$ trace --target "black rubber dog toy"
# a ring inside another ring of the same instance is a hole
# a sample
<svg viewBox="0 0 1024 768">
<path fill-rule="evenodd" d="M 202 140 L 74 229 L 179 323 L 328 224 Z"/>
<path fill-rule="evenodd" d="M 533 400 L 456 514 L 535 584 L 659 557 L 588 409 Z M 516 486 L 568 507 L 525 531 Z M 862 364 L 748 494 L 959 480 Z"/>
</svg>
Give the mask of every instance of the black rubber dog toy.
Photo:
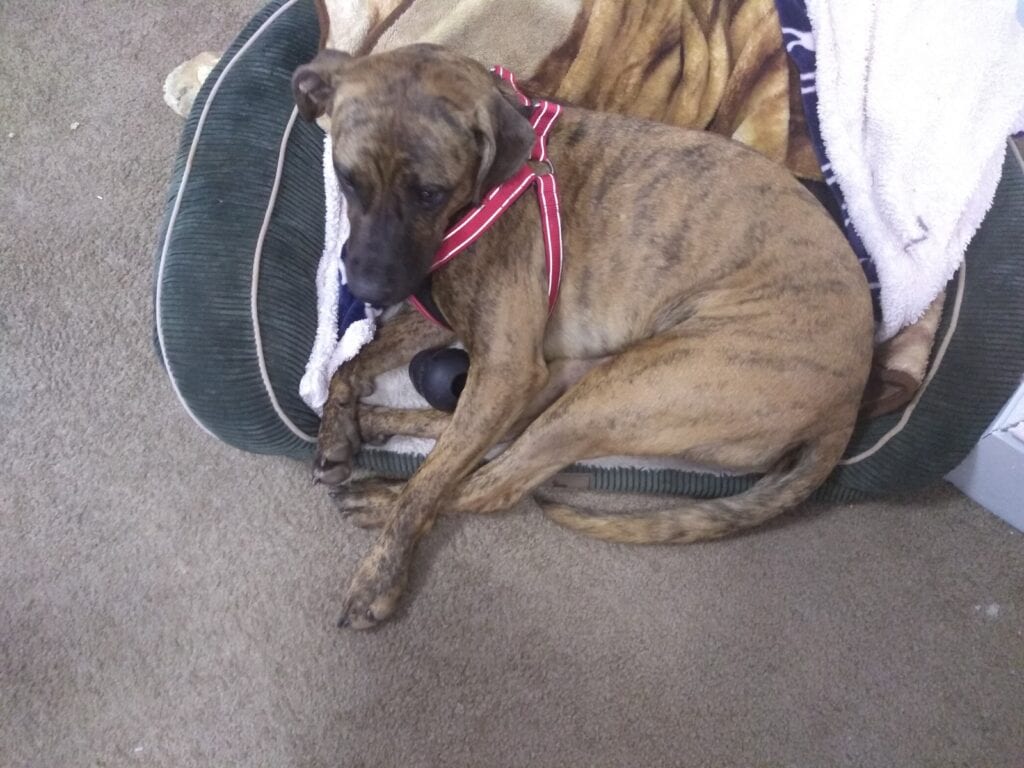
<svg viewBox="0 0 1024 768">
<path fill-rule="evenodd" d="M 409 365 L 409 375 L 415 389 L 433 408 L 446 412 L 454 412 L 460 395 L 465 385 L 469 366 L 469 356 L 463 349 L 442 347 L 422 351 L 413 357 Z"/>
</svg>

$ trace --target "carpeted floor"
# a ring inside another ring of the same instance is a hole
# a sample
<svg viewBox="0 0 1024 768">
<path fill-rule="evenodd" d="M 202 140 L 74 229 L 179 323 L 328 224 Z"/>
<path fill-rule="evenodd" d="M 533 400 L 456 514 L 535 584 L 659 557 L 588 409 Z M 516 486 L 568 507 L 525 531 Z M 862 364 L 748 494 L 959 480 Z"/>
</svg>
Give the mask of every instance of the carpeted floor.
<svg viewBox="0 0 1024 768">
<path fill-rule="evenodd" d="M 371 536 L 344 525 L 298 463 L 241 454 L 202 435 L 181 410 L 150 350 L 152 242 L 181 121 L 161 103 L 161 80 L 172 67 L 203 48 L 221 49 L 257 5 L 256 0 L 47 3 L 5 0 L 0 13 L 0 766 L 577 766 L 1021 766 L 1024 751 L 1024 538 L 947 487 L 897 502 L 807 509 L 753 536 L 691 548 L 626 548 L 574 537 L 550 524 L 529 505 L 503 517 L 443 522 L 422 548 L 408 599 L 396 621 L 369 635 L 334 628 L 345 581 Z"/>
</svg>

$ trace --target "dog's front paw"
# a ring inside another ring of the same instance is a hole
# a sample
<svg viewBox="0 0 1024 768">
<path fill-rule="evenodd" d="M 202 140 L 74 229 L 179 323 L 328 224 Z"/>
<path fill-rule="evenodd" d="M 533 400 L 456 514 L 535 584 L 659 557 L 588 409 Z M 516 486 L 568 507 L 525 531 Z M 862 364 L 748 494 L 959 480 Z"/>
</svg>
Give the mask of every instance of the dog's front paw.
<svg viewBox="0 0 1024 768">
<path fill-rule="evenodd" d="M 354 400 L 347 402 L 332 398 L 325 404 L 323 417 L 321 421 L 313 467 L 313 479 L 315 483 L 322 484 L 332 488 L 337 488 L 347 481 L 351 475 L 353 459 L 361 448 L 362 442 L 357 421 L 357 405 Z"/>
<path fill-rule="evenodd" d="M 324 485 L 335 491 L 341 488 L 351 476 L 353 458 L 360 448 L 357 440 L 350 443 L 343 441 L 333 440 L 325 442 L 321 439 L 318 444 L 313 463 L 312 475 L 314 483 Z"/>
<path fill-rule="evenodd" d="M 379 545 L 361 563 L 351 583 L 345 599 L 342 615 L 338 623 L 340 628 L 369 629 L 391 616 L 405 587 L 407 570 L 405 564 L 383 557 Z"/>
<path fill-rule="evenodd" d="M 393 506 L 403 487 L 403 483 L 378 480 L 368 480 L 364 481 L 355 481 L 343 487 L 334 489 L 330 495 L 342 516 L 357 527 L 369 529 L 383 527 L 392 513 Z"/>
</svg>

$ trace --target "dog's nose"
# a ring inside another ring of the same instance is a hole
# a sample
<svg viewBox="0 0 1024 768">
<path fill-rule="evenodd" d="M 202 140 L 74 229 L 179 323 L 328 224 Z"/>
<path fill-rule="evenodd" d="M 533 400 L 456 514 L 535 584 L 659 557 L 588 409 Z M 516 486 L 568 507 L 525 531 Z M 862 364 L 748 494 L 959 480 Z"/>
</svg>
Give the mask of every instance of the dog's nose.
<svg viewBox="0 0 1024 768">
<path fill-rule="evenodd" d="M 412 265 L 413 259 L 401 259 L 383 252 L 368 260 L 366 254 L 360 253 L 358 257 L 354 256 L 346 266 L 349 291 L 360 301 L 376 306 L 388 306 L 403 301 L 419 287 L 426 275 Z"/>
<path fill-rule="evenodd" d="M 359 293 L 353 291 L 353 295 L 358 299 L 364 303 L 379 309 L 383 309 L 394 305 L 399 304 L 407 299 L 412 295 L 412 291 L 386 289 L 388 290 L 370 291 Z"/>
<path fill-rule="evenodd" d="M 385 306 L 396 303 L 405 297 L 395 295 L 394 285 L 389 282 L 383 275 L 369 275 L 351 270 L 349 274 L 348 288 L 359 301 L 376 306 Z"/>
<path fill-rule="evenodd" d="M 362 302 L 371 306 L 383 308 L 399 302 L 401 299 L 392 298 L 389 293 L 382 291 L 353 291 L 353 295 Z"/>
</svg>

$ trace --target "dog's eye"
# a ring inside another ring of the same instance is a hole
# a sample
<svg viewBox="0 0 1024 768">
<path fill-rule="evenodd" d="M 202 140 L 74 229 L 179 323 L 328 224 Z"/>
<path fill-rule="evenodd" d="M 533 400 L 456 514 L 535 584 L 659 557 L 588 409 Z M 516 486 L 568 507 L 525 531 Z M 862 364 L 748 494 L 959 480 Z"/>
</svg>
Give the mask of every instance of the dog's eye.
<svg viewBox="0 0 1024 768">
<path fill-rule="evenodd" d="M 418 205 L 427 210 L 436 209 L 446 200 L 448 193 L 445 189 L 435 186 L 415 186 L 412 191 L 414 199 Z"/>
</svg>

